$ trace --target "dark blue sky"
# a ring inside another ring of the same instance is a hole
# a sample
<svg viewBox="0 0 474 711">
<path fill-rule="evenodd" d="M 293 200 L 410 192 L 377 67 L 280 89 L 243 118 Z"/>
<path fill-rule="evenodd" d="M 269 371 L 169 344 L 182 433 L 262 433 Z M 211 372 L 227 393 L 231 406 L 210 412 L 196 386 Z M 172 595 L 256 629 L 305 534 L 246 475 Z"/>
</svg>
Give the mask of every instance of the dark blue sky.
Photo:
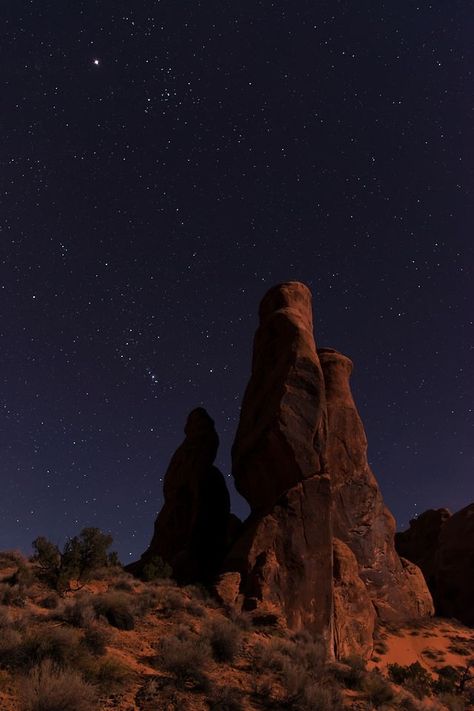
<svg viewBox="0 0 474 711">
<path fill-rule="evenodd" d="M 472 363 L 473 87 L 472 8 L 463 0 L 427 3 L 269 2 L 74 1 L 8 0 L 2 4 L 0 221 L 2 386 L 0 548 L 27 547 L 40 533 L 60 542 L 88 524 L 110 531 L 124 561 L 146 548 L 161 500 L 161 480 L 191 408 L 203 404 L 215 419 L 221 442 L 218 465 L 229 475 L 229 452 L 249 369 L 258 302 L 271 285 L 291 278 L 306 282 L 313 290 L 317 344 L 338 348 L 355 361 L 353 388 L 369 437 L 369 457 L 385 497 L 400 525 L 429 506 L 459 508 L 473 500 Z M 245 509 L 235 496 L 236 512 Z"/>
</svg>

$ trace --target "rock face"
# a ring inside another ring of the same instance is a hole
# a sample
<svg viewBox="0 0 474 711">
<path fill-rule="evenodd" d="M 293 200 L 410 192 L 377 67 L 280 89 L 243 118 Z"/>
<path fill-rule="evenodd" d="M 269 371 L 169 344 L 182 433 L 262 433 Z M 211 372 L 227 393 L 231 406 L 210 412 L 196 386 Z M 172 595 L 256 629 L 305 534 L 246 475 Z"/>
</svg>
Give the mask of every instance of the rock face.
<svg viewBox="0 0 474 711">
<path fill-rule="evenodd" d="M 474 503 L 451 515 L 447 509 L 429 510 L 410 522 L 410 529 L 396 535 L 397 548 L 400 554 L 419 565 L 425 576 L 433 596 L 436 612 L 440 616 L 453 617 L 470 626 L 474 626 Z"/>
<path fill-rule="evenodd" d="M 233 472 L 236 488 L 248 501 L 253 512 L 267 509 L 274 504 L 280 495 L 303 480 L 324 473 L 324 450 L 326 438 L 326 414 L 323 376 L 316 351 L 313 332 L 311 293 L 307 287 L 297 282 L 289 282 L 273 288 L 264 297 L 259 310 L 260 324 L 255 336 L 251 377 L 243 399 L 240 420 L 232 452 Z"/>
<path fill-rule="evenodd" d="M 271 289 L 263 299 L 260 309 L 260 324 L 255 336 L 251 378 L 244 396 L 238 429 L 232 452 L 233 472 L 236 488 L 250 502 L 251 514 L 226 560 L 225 569 L 238 571 L 241 576 L 240 590 L 244 608 L 280 611 L 292 629 L 307 629 L 324 636 L 330 643 L 332 619 L 332 539 L 330 519 L 331 500 L 329 479 L 325 468 L 326 416 L 324 381 L 313 338 L 311 293 L 302 283 L 290 282 Z"/>
<path fill-rule="evenodd" d="M 433 614 L 431 597 L 422 577 L 400 560 L 394 546 L 395 523 L 392 515 L 385 506 L 376 480 L 367 462 L 367 441 L 363 425 L 352 396 L 349 380 L 352 370 L 352 362 L 345 356 L 331 349 L 320 349 L 318 353 L 324 375 L 328 416 L 327 466 L 330 473 L 333 504 L 332 509 L 332 523 L 335 536 L 346 544 L 353 553 L 357 562 L 360 576 L 376 609 L 378 617 L 384 621 Z"/>
<path fill-rule="evenodd" d="M 304 284 L 289 281 L 270 290 L 261 302 L 259 327 L 255 335 L 251 376 L 243 400 L 240 419 L 232 451 L 233 473 L 236 488 L 250 504 L 251 513 L 243 525 L 229 513 L 229 498 L 222 475 L 213 465 L 219 441 L 212 420 L 202 408 L 192 412 L 185 427 L 186 438 L 171 460 L 164 482 L 165 503 L 156 521 L 153 539 L 147 552 L 129 570 L 139 572 L 157 554 L 170 564 L 178 582 L 213 581 L 215 592 L 226 606 L 275 617 L 294 630 L 306 630 L 325 639 L 328 652 L 340 658 L 353 654 L 368 656 L 372 650 L 373 632 L 377 619 L 394 621 L 433 613 L 432 601 L 420 569 L 397 555 L 394 545 L 394 520 L 383 502 L 377 483 L 368 465 L 366 436 L 349 387 L 352 361 L 331 349 L 316 350 L 313 332 L 311 294 Z"/>
<path fill-rule="evenodd" d="M 175 578 L 179 583 L 202 582 L 209 581 L 216 573 L 224 555 L 229 524 L 235 524 L 229 521 L 230 501 L 224 478 L 220 471 L 213 466 L 219 442 L 213 421 L 203 408 L 197 408 L 189 414 L 185 428 L 185 439 L 173 456 L 166 473 L 163 487 L 164 505 L 156 520 L 153 537 L 149 547 L 140 560 L 127 567 L 133 573 L 138 575 L 155 556 L 159 556 L 171 566 Z"/>
<path fill-rule="evenodd" d="M 437 589 L 438 554 L 440 542 L 440 534 L 445 522 L 450 518 L 451 514 L 448 509 L 440 509 L 434 510 L 430 509 L 410 521 L 410 527 L 406 532 L 396 533 L 395 542 L 398 554 L 420 566 L 436 605 Z"/>
</svg>

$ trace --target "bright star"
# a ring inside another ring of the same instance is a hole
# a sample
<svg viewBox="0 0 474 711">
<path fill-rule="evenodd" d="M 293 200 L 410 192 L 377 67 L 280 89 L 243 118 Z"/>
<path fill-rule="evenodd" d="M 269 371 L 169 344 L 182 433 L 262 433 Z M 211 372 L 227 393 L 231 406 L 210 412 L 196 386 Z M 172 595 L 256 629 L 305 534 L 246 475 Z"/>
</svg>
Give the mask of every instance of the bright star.
<svg viewBox="0 0 474 711">
<path fill-rule="evenodd" d="M 96 58 L 96 59 L 93 60 L 93 64 L 96 66 L 99 66 L 100 64 L 100 60 Z"/>
</svg>

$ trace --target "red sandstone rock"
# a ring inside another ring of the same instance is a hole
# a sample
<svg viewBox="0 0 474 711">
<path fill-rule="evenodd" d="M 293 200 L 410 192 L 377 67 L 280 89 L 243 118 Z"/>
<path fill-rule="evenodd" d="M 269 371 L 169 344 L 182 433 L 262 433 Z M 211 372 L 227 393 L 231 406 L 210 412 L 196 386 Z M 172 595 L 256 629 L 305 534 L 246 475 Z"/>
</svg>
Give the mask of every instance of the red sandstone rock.
<svg viewBox="0 0 474 711">
<path fill-rule="evenodd" d="M 402 556 L 415 563 L 421 568 L 436 605 L 436 580 L 438 564 L 437 562 L 441 530 L 445 523 L 451 516 L 449 510 L 444 508 L 435 510 L 430 509 L 410 521 L 410 528 L 406 531 L 396 533 L 395 540 L 397 552 Z"/>
<path fill-rule="evenodd" d="M 333 538 L 334 564 L 334 623 L 333 627 L 334 643 L 334 650 L 336 658 L 343 659 L 355 654 L 366 658 L 370 657 L 373 647 L 373 638 L 376 616 L 376 612 L 366 588 L 359 575 L 359 568 L 357 560 L 350 548 L 339 539 Z"/>
<path fill-rule="evenodd" d="M 289 282 L 273 288 L 265 296 L 260 307 L 260 324 L 255 336 L 251 377 L 243 399 L 240 420 L 232 453 L 234 478 L 237 490 L 247 499 L 253 511 L 267 509 L 287 490 L 302 480 L 324 472 L 323 454 L 326 434 L 324 382 L 315 347 L 312 323 L 311 293 L 306 286 L 297 282 Z"/>
<path fill-rule="evenodd" d="M 132 572 L 138 575 L 155 556 L 159 556 L 170 565 L 177 581 L 185 583 L 210 580 L 215 574 L 221 562 L 225 551 L 229 521 L 230 500 L 223 475 L 213 465 L 219 442 L 213 421 L 203 408 L 197 408 L 190 413 L 185 427 L 186 438 L 173 455 L 164 479 L 164 505 L 155 522 L 154 534 L 149 547 L 140 560 L 127 567 Z"/>
<path fill-rule="evenodd" d="M 324 452 L 326 433 L 324 382 L 316 351 L 312 329 L 311 294 L 307 287 L 297 282 L 289 282 L 271 289 L 263 299 L 260 309 L 260 324 L 255 337 L 251 377 L 243 401 L 238 429 L 232 452 L 236 488 L 249 502 L 252 512 L 226 561 L 226 569 L 238 571 L 241 576 L 240 592 L 243 596 L 245 608 L 272 609 L 281 611 L 291 629 L 308 629 L 329 639 L 332 615 L 332 547 L 330 519 L 330 484 L 324 468 Z"/>
<path fill-rule="evenodd" d="M 365 584 L 379 617 L 383 620 L 394 620 L 434 613 L 431 596 L 421 576 L 404 566 L 396 552 L 394 544 L 395 524 L 393 517 L 385 506 L 378 486 L 367 460 L 367 441 L 363 425 L 354 402 L 350 388 L 349 379 L 352 369 L 352 362 L 345 356 L 331 349 L 320 349 L 318 353 L 324 374 L 328 415 L 327 466 L 330 473 L 333 503 L 332 508 L 332 520 L 334 535 L 345 543 L 353 551 L 359 567 L 359 575 Z"/>
<path fill-rule="evenodd" d="M 410 529 L 396 535 L 397 551 L 421 567 L 433 596 L 436 612 L 439 616 L 454 617 L 466 624 L 474 627 L 474 502 L 451 516 L 447 509 L 429 510 L 410 522 Z"/>
<path fill-rule="evenodd" d="M 332 545 L 329 528 L 330 494 L 329 479 L 325 476 L 316 476 L 301 482 L 286 492 L 266 514 L 252 514 L 245 523 L 240 537 L 226 560 L 227 570 L 237 570 L 241 574 L 240 593 L 243 597 L 243 609 L 281 612 L 288 626 L 294 630 L 306 630 L 325 637 L 329 645 L 332 610 Z"/>
</svg>

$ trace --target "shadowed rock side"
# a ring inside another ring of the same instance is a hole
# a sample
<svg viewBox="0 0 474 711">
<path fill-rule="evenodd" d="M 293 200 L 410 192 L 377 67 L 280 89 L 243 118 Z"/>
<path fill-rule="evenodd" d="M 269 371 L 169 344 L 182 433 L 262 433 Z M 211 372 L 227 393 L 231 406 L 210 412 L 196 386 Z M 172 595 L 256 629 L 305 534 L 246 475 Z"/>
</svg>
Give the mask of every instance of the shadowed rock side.
<svg viewBox="0 0 474 711">
<path fill-rule="evenodd" d="M 312 329 L 311 293 L 302 283 L 290 282 L 275 287 L 266 294 L 260 306 L 260 324 L 255 336 L 251 377 L 243 401 L 238 429 L 232 452 L 234 478 L 237 489 L 251 505 L 251 514 L 225 563 L 225 570 L 240 572 L 240 592 L 244 608 L 279 611 L 292 629 L 306 629 L 324 636 L 330 641 L 332 617 L 332 550 L 330 516 L 330 487 L 324 464 L 326 425 L 324 382 L 316 351 Z"/>
<path fill-rule="evenodd" d="M 396 535 L 396 543 L 398 552 L 421 567 L 433 596 L 436 614 L 446 617 L 453 617 L 470 626 L 474 626 L 474 502 L 451 516 L 447 509 L 429 510 L 410 522 L 410 529 Z"/>
<path fill-rule="evenodd" d="M 411 520 L 409 529 L 402 533 L 398 532 L 395 536 L 395 542 L 397 551 L 400 555 L 418 565 L 422 571 L 431 593 L 437 610 L 437 581 L 438 555 L 441 529 L 446 521 L 451 517 L 450 510 L 442 508 L 435 510 L 427 510 L 418 517 Z"/>
<path fill-rule="evenodd" d="M 367 462 L 367 441 L 363 425 L 356 408 L 350 388 L 349 380 L 353 363 L 345 356 L 331 349 L 320 349 L 318 353 L 324 374 L 328 417 L 327 465 L 330 473 L 333 504 L 332 509 L 332 523 L 335 536 L 346 544 L 352 551 L 358 564 L 359 576 L 365 584 L 378 616 L 383 620 L 394 620 L 432 614 L 433 608 L 431 597 L 420 571 L 406 562 L 401 561 L 395 550 L 394 542 L 395 524 L 393 517 L 385 506 L 375 478 Z"/>
<path fill-rule="evenodd" d="M 215 575 L 222 561 L 228 538 L 229 525 L 235 529 L 237 523 L 229 518 L 230 501 L 224 478 L 220 471 L 213 466 L 219 442 L 213 421 L 204 408 L 197 408 L 189 414 L 185 428 L 185 439 L 173 456 L 166 473 L 163 486 L 164 504 L 155 522 L 154 533 L 150 546 L 138 561 L 127 567 L 130 572 L 138 575 L 155 556 L 159 556 L 171 566 L 175 579 L 181 583 L 208 581 Z"/>
</svg>

